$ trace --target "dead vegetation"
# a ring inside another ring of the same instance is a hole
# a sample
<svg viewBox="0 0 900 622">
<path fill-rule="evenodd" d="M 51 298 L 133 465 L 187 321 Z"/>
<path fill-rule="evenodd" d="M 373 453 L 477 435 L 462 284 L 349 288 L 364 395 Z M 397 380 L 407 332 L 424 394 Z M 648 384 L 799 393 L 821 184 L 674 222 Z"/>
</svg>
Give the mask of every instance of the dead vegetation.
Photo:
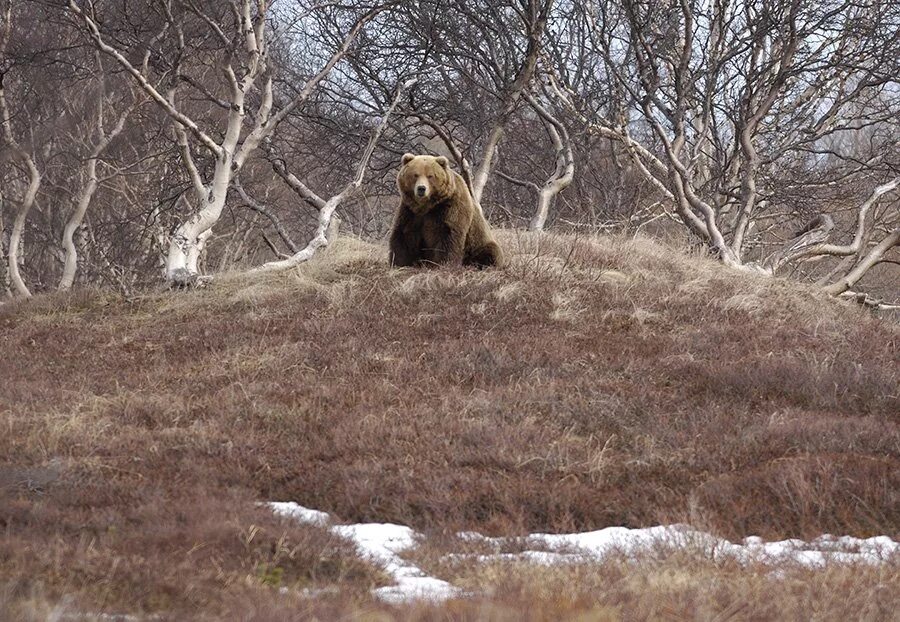
<svg viewBox="0 0 900 622">
<path fill-rule="evenodd" d="M 873 568 L 837 566 L 816 570 L 788 567 L 774 572 L 769 568 L 715 563 L 692 553 L 675 553 L 658 560 L 652 559 L 635 562 L 625 558 L 611 559 L 601 564 L 575 564 L 549 567 L 522 563 L 443 564 L 443 575 L 457 585 L 488 596 L 451 604 L 452 619 L 529 620 L 591 620 L 612 622 L 646 620 L 857 620 L 878 621 L 892 619 L 900 603 L 896 587 L 900 580 L 897 565 Z"/>
<path fill-rule="evenodd" d="M 247 280 L 237 274 L 218 279 L 207 289 L 179 294 L 149 292 L 128 300 L 100 290 L 51 295 L 0 306 L 0 609 L 41 620 L 44 609 L 219 616 L 236 611 L 240 619 L 288 619 L 300 612 L 322 617 L 391 611 L 365 596 L 383 575 L 325 532 L 280 521 L 253 503 L 262 500 L 293 500 L 351 521 L 395 521 L 432 534 L 465 528 L 503 535 L 682 522 L 725 536 L 810 537 L 823 533 L 897 536 L 900 523 L 900 330 L 859 308 L 778 280 L 749 277 L 646 240 L 507 233 L 501 238 L 512 259 L 506 270 L 387 270 L 384 248 L 348 238 L 292 273 Z M 496 586 L 491 600 L 404 611 L 412 620 L 436 617 L 515 619 L 514 611 L 630 619 L 672 614 L 704 618 L 740 605 L 737 617 L 767 619 L 778 601 L 794 612 L 811 602 L 876 620 L 892 584 L 896 610 L 896 569 L 805 571 L 782 583 L 759 571 L 746 573 L 703 565 L 681 577 L 676 560 L 657 568 L 611 564 L 596 576 L 597 593 L 585 569 L 527 570 L 468 569 L 468 581 Z M 341 595 L 304 600 L 299 590 L 340 584 Z"/>
</svg>

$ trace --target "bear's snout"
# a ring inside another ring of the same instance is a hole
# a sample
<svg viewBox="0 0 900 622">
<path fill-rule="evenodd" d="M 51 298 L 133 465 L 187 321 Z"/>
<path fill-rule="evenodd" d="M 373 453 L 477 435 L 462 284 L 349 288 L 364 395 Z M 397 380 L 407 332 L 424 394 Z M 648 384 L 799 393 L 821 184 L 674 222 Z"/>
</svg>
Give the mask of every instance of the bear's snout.
<svg viewBox="0 0 900 622">
<path fill-rule="evenodd" d="M 427 191 L 427 189 L 425 185 L 417 185 L 415 189 L 416 195 L 419 197 L 424 197 Z"/>
</svg>

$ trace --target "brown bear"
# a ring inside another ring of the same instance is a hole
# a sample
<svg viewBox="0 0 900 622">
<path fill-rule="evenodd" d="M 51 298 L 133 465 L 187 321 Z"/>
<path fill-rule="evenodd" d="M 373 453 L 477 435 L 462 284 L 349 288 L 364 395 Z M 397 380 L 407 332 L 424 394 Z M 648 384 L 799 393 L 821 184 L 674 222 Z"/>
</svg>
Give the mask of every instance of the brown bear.
<svg viewBox="0 0 900 622">
<path fill-rule="evenodd" d="M 395 217 L 389 243 L 390 249 L 389 261 L 392 266 L 427 266 L 440 264 L 467 265 L 482 267 L 502 265 L 503 258 L 501 249 L 493 238 L 488 224 L 480 210 L 475 204 L 461 175 L 451 170 L 447 158 L 406 153 L 402 158 L 397 180 L 402 200 Z"/>
</svg>

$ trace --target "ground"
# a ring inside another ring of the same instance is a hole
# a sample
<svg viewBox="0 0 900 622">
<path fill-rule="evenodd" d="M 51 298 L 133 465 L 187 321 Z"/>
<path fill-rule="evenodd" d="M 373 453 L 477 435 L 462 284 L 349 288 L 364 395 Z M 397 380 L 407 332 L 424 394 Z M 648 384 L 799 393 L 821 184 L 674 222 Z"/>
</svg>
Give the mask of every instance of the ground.
<svg viewBox="0 0 900 622">
<path fill-rule="evenodd" d="M 823 570 L 740 568 L 688 554 L 611 560 L 601 568 L 516 568 L 445 563 L 442 553 L 458 529 L 503 536 L 683 522 L 725 538 L 900 535 L 900 326 L 796 283 L 743 274 L 647 240 L 503 232 L 500 239 L 511 261 L 505 270 L 388 270 L 385 247 L 348 238 L 294 272 L 258 277 L 225 274 L 203 291 L 146 293 L 128 301 L 111 292 L 79 291 L 0 306 L 0 619 L 45 619 L 62 611 L 69 619 L 89 619 L 98 612 L 156 615 L 158 619 L 278 619 L 352 617 L 537 619 L 570 616 L 604 619 L 678 618 L 767 619 L 784 612 L 820 619 L 886 619 L 900 607 L 900 563 Z M 295 501 L 350 522 L 387 521 L 409 525 L 433 539 L 415 553 L 432 572 L 459 585 L 483 587 L 483 595 L 434 606 L 391 607 L 371 599 L 370 589 L 390 582 L 381 568 L 359 559 L 351 545 L 320 527 L 279 519 L 258 501 Z"/>
</svg>

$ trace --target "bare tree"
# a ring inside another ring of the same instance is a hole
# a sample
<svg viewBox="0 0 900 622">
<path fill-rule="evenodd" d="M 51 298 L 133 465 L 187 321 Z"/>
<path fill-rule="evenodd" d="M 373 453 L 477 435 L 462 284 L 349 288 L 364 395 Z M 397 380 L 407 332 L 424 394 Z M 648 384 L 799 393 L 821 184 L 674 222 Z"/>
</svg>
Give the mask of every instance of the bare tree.
<svg viewBox="0 0 900 622">
<path fill-rule="evenodd" d="M 251 209 L 269 220 L 283 242 L 288 248 L 292 254 L 298 253 L 299 249 L 292 237 L 278 217 L 269 206 L 265 205 L 249 195 L 243 187 L 238 178 L 235 178 L 233 182 L 234 187 L 245 204 Z M 277 256 L 282 256 L 273 243 L 267 238 L 265 238 L 270 247 Z"/>
<path fill-rule="evenodd" d="M 78 250 L 74 239 L 76 231 L 81 227 L 88 209 L 99 185 L 98 164 L 102 155 L 113 141 L 123 132 L 127 119 L 140 100 L 138 94 L 134 93 L 129 96 L 130 101 L 119 110 L 112 113 L 112 125 L 108 127 L 109 108 L 113 105 L 106 88 L 106 79 L 99 53 L 96 60 L 99 87 L 98 91 L 89 95 L 96 98 L 96 110 L 89 137 L 90 149 L 85 165 L 84 175 L 85 181 L 78 195 L 76 205 L 65 225 L 62 241 L 65 256 L 63 270 L 58 288 L 62 290 L 71 288 L 74 282 L 78 265 Z M 149 60 L 149 52 L 144 56 L 143 69 L 144 73 Z"/>
<path fill-rule="evenodd" d="M 15 216 L 8 241 L 7 256 L 8 273 L 11 284 L 17 294 L 27 297 L 32 295 L 25 283 L 19 269 L 21 248 L 26 219 L 34 204 L 41 182 L 41 175 L 32 156 L 20 144 L 15 137 L 9 107 L 7 102 L 5 82 L 7 68 L 1 68 L 0 73 L 0 123 L 7 147 L 26 169 L 27 173 L 28 183 Z M 0 32 L 0 58 L 4 57 L 8 46 L 13 25 L 12 2 L 7 1 L 3 9 L 3 23 Z"/>
<path fill-rule="evenodd" d="M 510 2 L 472 2 L 455 0 L 448 5 L 440 2 L 428 2 L 405 6 L 400 16 L 407 39 L 418 43 L 419 57 L 413 62 L 422 72 L 423 80 L 417 92 L 412 93 L 404 114 L 430 129 L 434 137 L 443 142 L 448 153 L 455 161 L 468 185 L 476 203 L 480 205 L 506 128 L 518 109 L 523 95 L 532 82 L 554 4 L 553 0 L 517 0 Z M 363 76 L 372 79 L 372 72 L 362 68 Z"/>
<path fill-rule="evenodd" d="M 478 165 L 474 173 L 471 186 L 472 196 L 476 204 L 480 206 L 483 193 L 493 166 L 494 158 L 505 128 L 519 101 L 531 81 L 535 71 L 548 18 L 553 5 L 553 0 L 542 1 L 530 0 L 521 7 L 516 7 L 525 29 L 527 42 L 524 55 L 511 83 L 502 90 L 500 111 L 493 124 L 481 152 Z M 498 73 L 504 71 L 495 46 L 487 46 L 489 63 Z M 487 41 L 491 36 L 489 32 L 484 32 Z"/>
<path fill-rule="evenodd" d="M 383 236 L 390 222 L 399 154 L 416 149 L 449 155 L 490 217 L 536 231 L 559 224 L 595 230 L 658 229 L 707 248 L 730 267 L 804 279 L 838 295 L 857 296 L 855 288 L 891 295 L 886 276 L 900 264 L 895 236 L 900 223 L 898 176 L 900 37 L 895 27 L 897 9 L 874 0 L 791 0 L 787 3 L 620 0 L 576 3 L 547 0 L 423 0 L 413 3 L 377 0 L 364 5 L 296 0 L 273 7 L 269 0 L 157 0 L 147 3 L 118 3 L 111 0 L 1 0 L 3 44 L 0 91 L 3 275 L 16 295 L 95 282 L 127 292 L 162 275 L 173 285 L 193 283 L 201 272 L 258 266 L 267 270 L 294 265 L 326 246 L 339 210 L 345 226 L 361 236 Z M 397 99 L 399 86 L 414 74 L 420 79 Z"/>
<path fill-rule="evenodd" d="M 319 207 L 318 224 L 314 235 L 304 248 L 296 252 L 292 256 L 279 261 L 269 262 L 255 270 L 262 272 L 289 269 L 311 259 L 320 248 L 328 246 L 336 233 L 336 229 L 333 225 L 335 211 L 351 193 L 357 190 L 362 183 L 374 150 L 382 134 L 404 91 L 412 86 L 418 79 L 410 79 L 397 88 L 395 97 L 371 135 L 370 139 L 358 163 L 355 177 L 350 181 L 337 193 L 325 201 L 305 185 L 289 182 L 291 188 L 299 195 Z"/>
<path fill-rule="evenodd" d="M 537 197 L 537 204 L 527 228 L 532 231 L 543 231 L 551 207 L 558 194 L 569 186 L 574 178 L 575 170 L 574 154 L 568 131 L 563 123 L 552 113 L 546 105 L 530 94 L 525 94 L 525 99 L 544 122 L 554 152 L 555 168 L 546 181 L 541 185 L 529 180 L 523 180 L 498 170 L 498 175 L 509 182 L 532 189 Z"/>
<path fill-rule="evenodd" d="M 0 259 L 0 288 L 0 297 L 5 298 L 12 297 L 10 276 L 8 269 L 7 256 L 8 234 L 5 227 L 4 212 L 5 207 L 3 194 L 0 191 Z"/>
<path fill-rule="evenodd" d="M 109 43 L 98 23 L 93 2 L 87 1 L 81 6 L 73 0 L 69 0 L 69 9 L 81 20 L 98 49 L 115 59 L 137 83 L 173 120 L 185 167 L 192 182 L 195 198 L 201 207 L 178 227 L 171 238 L 166 268 L 167 279 L 176 286 L 194 282 L 198 273 L 197 262 L 212 228 L 221 216 L 232 179 L 240 170 L 250 155 L 290 112 L 306 101 L 343 56 L 366 23 L 384 9 L 386 5 L 377 5 L 355 21 L 340 47 L 306 83 L 303 88 L 277 111 L 273 111 L 273 70 L 268 61 L 269 34 L 267 21 L 270 5 L 264 0 L 231 0 L 227 4 L 228 12 L 223 16 L 190 1 L 176 19 L 172 0 L 162 3 L 170 33 L 176 42 L 173 56 L 167 63 L 168 72 L 154 84 L 151 77 L 131 63 L 122 50 Z M 222 49 L 215 62 L 224 80 L 227 98 L 221 98 L 210 92 L 203 93 L 227 111 L 220 139 L 216 140 L 212 131 L 202 129 L 196 120 L 187 115 L 178 101 L 178 89 L 183 83 L 196 84 L 182 66 L 187 49 L 184 27 L 189 15 L 199 19 L 209 30 Z M 215 158 L 214 170 L 210 179 L 204 179 L 192 155 L 188 134 Z M 252 116 L 252 127 L 246 132 L 248 95 L 259 91 L 259 102 Z"/>
<path fill-rule="evenodd" d="M 892 65 L 896 67 L 900 38 L 879 18 L 880 3 L 839 1 L 823 3 L 800 0 L 779 4 L 760 2 L 706 4 L 688 0 L 661 4 L 635 0 L 585 5 L 580 23 L 588 26 L 571 34 L 603 60 L 599 80 L 613 84 L 605 105 L 594 105 L 592 94 L 566 68 L 554 67 L 554 95 L 592 132 L 616 142 L 690 233 L 706 243 L 727 266 L 761 271 L 762 256 L 752 262 L 746 255 L 749 249 L 760 248 L 761 224 L 784 208 L 778 204 L 787 185 L 781 171 L 802 164 L 829 139 L 870 126 L 893 122 L 896 96 L 889 88 Z M 871 178 L 872 166 L 861 166 L 850 179 Z M 783 252 L 780 261 L 806 256 L 806 252 L 793 256 Z M 817 173 L 806 173 L 810 179 L 825 170 L 819 161 Z M 846 176 L 840 167 L 832 167 L 833 174 Z"/>
</svg>

